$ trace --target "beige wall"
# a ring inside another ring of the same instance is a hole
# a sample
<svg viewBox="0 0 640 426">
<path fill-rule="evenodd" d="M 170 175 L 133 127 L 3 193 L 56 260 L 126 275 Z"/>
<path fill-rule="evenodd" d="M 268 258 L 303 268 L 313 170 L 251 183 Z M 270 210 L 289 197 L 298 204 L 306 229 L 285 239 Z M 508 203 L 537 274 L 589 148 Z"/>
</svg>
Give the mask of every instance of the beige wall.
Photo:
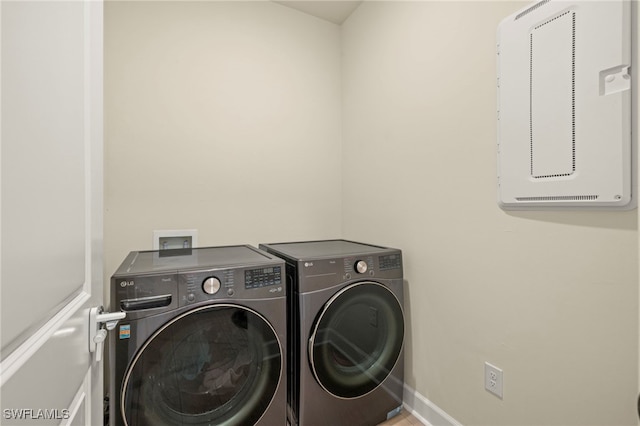
<svg viewBox="0 0 640 426">
<path fill-rule="evenodd" d="M 198 228 L 200 245 L 211 245 L 341 237 L 400 247 L 404 251 L 407 283 L 407 384 L 465 425 L 588 425 L 636 425 L 634 406 L 638 388 L 638 249 L 637 212 L 502 212 L 495 203 L 495 31 L 499 20 L 525 5 L 521 2 L 394 2 L 365 2 L 341 28 L 269 2 L 107 2 L 105 9 L 105 100 L 106 104 L 105 273 L 108 278 L 129 250 L 150 249 L 153 229 Z M 505 387 L 502 401 L 483 390 L 483 365 L 486 360 L 504 369 Z"/>
<path fill-rule="evenodd" d="M 153 229 L 198 229 L 200 246 L 338 237 L 341 233 L 341 186 L 340 27 L 271 2 L 110 2 L 105 3 L 105 163 L 105 276 L 109 277 L 130 250 L 151 249 Z"/>
<path fill-rule="evenodd" d="M 409 338 L 407 342 L 407 384 L 465 425 L 636 425 L 635 403 L 638 387 L 638 249 L 637 212 L 504 212 L 496 205 L 496 107 L 495 34 L 498 21 L 524 6 L 522 2 L 365 2 L 343 25 L 343 227 L 344 237 L 401 247 L 405 257 Z M 483 389 L 483 368 L 485 360 L 504 369 L 504 400 L 498 399 Z"/>
</svg>

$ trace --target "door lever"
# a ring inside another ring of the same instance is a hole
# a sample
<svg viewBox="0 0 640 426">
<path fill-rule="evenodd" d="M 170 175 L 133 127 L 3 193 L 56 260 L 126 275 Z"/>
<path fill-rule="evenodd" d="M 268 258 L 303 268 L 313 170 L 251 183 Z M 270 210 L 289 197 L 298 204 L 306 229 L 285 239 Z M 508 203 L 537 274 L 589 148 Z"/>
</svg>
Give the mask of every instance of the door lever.
<svg viewBox="0 0 640 426">
<path fill-rule="evenodd" d="M 127 316 L 125 312 L 115 312 L 111 313 L 103 311 L 103 306 L 90 308 L 89 317 L 89 352 L 96 354 L 95 360 L 99 363 L 102 359 L 104 343 L 107 336 L 108 331 L 113 330 L 119 321 Z"/>
</svg>

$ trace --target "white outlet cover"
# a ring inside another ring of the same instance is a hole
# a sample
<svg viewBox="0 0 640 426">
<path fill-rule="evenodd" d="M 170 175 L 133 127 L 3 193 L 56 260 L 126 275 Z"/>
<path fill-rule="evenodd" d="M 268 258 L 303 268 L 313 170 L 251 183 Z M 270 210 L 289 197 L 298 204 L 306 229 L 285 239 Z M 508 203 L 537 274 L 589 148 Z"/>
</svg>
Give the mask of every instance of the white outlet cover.
<svg viewBox="0 0 640 426">
<path fill-rule="evenodd" d="M 503 370 L 487 362 L 485 362 L 485 389 L 490 392 L 497 396 L 501 399 L 503 399 Z"/>
</svg>

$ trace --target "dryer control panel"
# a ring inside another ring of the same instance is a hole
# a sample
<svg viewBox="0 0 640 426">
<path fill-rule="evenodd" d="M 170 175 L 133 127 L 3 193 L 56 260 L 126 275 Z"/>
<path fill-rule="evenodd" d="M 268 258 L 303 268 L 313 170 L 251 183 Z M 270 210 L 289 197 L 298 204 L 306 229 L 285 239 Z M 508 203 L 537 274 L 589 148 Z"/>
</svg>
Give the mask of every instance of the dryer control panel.
<svg viewBox="0 0 640 426">
<path fill-rule="evenodd" d="M 380 280 L 403 279 L 402 260 L 402 253 L 398 250 L 390 250 L 386 253 L 377 253 L 371 254 L 367 253 L 339 258 L 321 258 L 310 260 L 298 261 L 296 267 L 302 283 L 297 289 L 301 292 L 309 292 L 356 280 Z"/>
<path fill-rule="evenodd" d="M 397 269 L 402 269 L 402 259 L 401 254 L 397 253 L 393 253 L 395 254 L 384 255 L 378 256 L 379 264 L 379 268 L 381 271 Z"/>
</svg>

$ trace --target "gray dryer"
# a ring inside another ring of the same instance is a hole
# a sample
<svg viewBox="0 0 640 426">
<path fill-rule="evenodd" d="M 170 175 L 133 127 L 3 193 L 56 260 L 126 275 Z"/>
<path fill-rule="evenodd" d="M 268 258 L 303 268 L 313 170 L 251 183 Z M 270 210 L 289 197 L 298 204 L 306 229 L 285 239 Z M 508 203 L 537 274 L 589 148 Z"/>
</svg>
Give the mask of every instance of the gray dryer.
<svg viewBox="0 0 640 426">
<path fill-rule="evenodd" d="M 261 244 L 260 248 L 283 258 L 287 262 L 288 328 L 288 416 L 291 423 L 303 426 L 376 425 L 399 413 L 402 407 L 404 364 L 403 357 L 404 331 L 402 254 L 400 250 L 343 240 L 327 240 L 289 243 Z"/>
</svg>

